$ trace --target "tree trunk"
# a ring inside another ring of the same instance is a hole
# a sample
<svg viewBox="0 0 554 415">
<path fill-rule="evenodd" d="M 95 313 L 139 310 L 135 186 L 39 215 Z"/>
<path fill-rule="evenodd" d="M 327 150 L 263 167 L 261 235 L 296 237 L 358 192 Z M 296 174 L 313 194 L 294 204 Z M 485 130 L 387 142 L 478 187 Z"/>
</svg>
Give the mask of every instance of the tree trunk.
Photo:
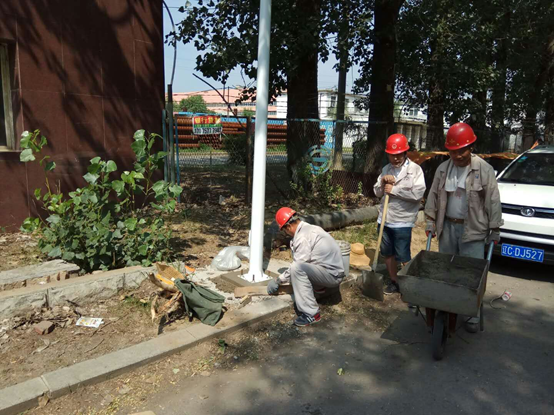
<svg viewBox="0 0 554 415">
<path fill-rule="evenodd" d="M 395 75 L 396 39 L 396 24 L 401 6 L 405 0 L 376 0 L 374 18 L 374 33 L 375 39 L 373 55 L 369 109 L 369 122 L 366 160 L 364 171 L 371 181 L 375 180 L 379 173 L 383 158 L 383 152 L 387 136 L 392 133 L 394 125 L 394 97 Z"/>
<path fill-rule="evenodd" d="M 427 127 L 426 150 L 436 150 L 443 149 L 445 140 L 444 133 L 445 94 L 443 84 L 443 75 L 441 69 L 441 57 L 444 52 L 443 41 L 439 32 L 436 39 L 433 39 L 431 46 L 431 74 L 429 84 L 427 121 L 428 127 Z"/>
<path fill-rule="evenodd" d="M 546 96 L 545 109 L 545 134 L 544 136 L 545 140 L 545 144 L 550 145 L 554 145 L 554 71 L 550 76 L 549 83 Z"/>
<path fill-rule="evenodd" d="M 343 7 L 344 12 L 338 36 L 338 46 L 340 53 L 338 87 L 335 133 L 335 140 L 333 162 L 333 170 L 343 170 L 343 140 L 345 112 L 346 79 L 348 70 L 348 59 L 349 55 L 348 46 L 348 39 L 349 35 L 348 30 L 348 8 L 346 4 Z"/>
<path fill-rule="evenodd" d="M 491 145 L 491 151 L 494 153 L 503 151 L 503 145 L 505 133 L 504 123 L 505 115 L 506 90 L 507 76 L 507 66 L 509 45 L 509 38 L 511 22 L 511 13 L 508 9 L 504 15 L 503 19 L 502 32 L 501 37 L 498 43 L 498 48 L 495 57 L 495 69 L 497 78 L 493 86 L 492 95 L 492 109 L 491 114 L 492 122 Z"/>
<path fill-rule="evenodd" d="M 486 124 L 487 104 L 487 90 L 476 91 L 473 95 L 474 106 L 469 123 L 473 129 L 478 138 L 478 140 L 476 144 L 478 148 L 477 152 L 490 153 L 490 142 Z"/>
<path fill-rule="evenodd" d="M 302 167 L 303 161 L 309 148 L 313 145 L 319 144 L 319 121 L 304 121 L 308 119 L 317 120 L 319 116 L 318 109 L 318 90 L 317 85 L 318 63 L 318 43 L 319 31 L 316 33 L 310 32 L 310 25 L 307 21 L 320 14 L 320 0 L 295 0 L 298 13 L 298 37 L 308 38 L 303 45 L 302 53 L 295 54 L 299 57 L 295 67 L 291 69 L 287 75 L 287 125 L 287 168 L 290 178 L 297 183 L 297 170 Z M 303 25 L 302 19 L 307 20 Z"/>
<path fill-rule="evenodd" d="M 537 111 L 531 104 L 526 111 L 526 116 L 523 122 L 523 132 L 522 145 L 521 152 L 525 151 L 531 148 L 535 141 L 535 131 Z"/>
</svg>

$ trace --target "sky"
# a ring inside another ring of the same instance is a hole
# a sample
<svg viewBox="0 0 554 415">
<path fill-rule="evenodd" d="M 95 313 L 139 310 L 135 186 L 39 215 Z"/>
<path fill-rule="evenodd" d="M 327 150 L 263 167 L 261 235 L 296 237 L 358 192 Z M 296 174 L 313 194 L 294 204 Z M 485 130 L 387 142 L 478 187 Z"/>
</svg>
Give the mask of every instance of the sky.
<svg viewBox="0 0 554 415">
<path fill-rule="evenodd" d="M 180 43 L 177 47 L 177 57 L 175 74 L 173 88 L 173 92 L 186 92 L 199 91 L 209 89 L 207 85 L 195 78 L 192 74 L 194 73 L 202 77 L 201 73 L 195 71 L 195 64 L 198 53 L 193 44 L 186 44 Z M 329 60 L 324 63 L 320 62 L 318 70 L 318 89 L 329 89 L 336 88 L 338 84 L 338 74 L 333 67 L 336 63 L 334 56 L 330 56 Z M 165 76 L 166 84 L 170 82 L 173 63 L 173 47 L 166 45 L 164 54 L 165 64 Z M 175 24 L 181 21 L 184 15 L 178 11 L 178 8 L 185 5 L 186 0 L 165 0 L 173 16 Z M 239 70 L 232 71 L 227 86 L 232 85 L 241 85 L 244 83 Z M 351 92 L 352 84 L 357 72 L 356 68 L 349 70 L 346 87 L 347 92 Z M 171 24 L 169 16 L 166 9 L 164 7 L 164 34 L 171 32 Z M 215 88 L 222 88 L 224 85 L 216 83 L 213 79 L 207 79 Z M 252 80 L 246 78 L 247 83 Z M 194 0 L 190 3 L 195 3 Z"/>
</svg>

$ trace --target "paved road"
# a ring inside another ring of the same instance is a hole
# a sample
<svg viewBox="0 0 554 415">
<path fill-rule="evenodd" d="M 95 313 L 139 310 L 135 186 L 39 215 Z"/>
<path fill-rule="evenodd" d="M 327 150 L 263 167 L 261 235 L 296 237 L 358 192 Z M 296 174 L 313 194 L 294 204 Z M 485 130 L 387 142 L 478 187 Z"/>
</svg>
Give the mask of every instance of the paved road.
<svg viewBox="0 0 554 415">
<path fill-rule="evenodd" d="M 158 414 L 305 414 L 316 415 L 339 414 L 419 414 L 432 415 L 455 414 L 554 414 L 554 274 L 550 268 L 496 259 L 489 280 L 487 296 L 489 300 L 507 289 L 513 292 L 513 298 L 508 303 L 498 302 L 499 311 L 486 306 L 486 332 L 472 335 L 459 330 L 459 336 L 449 343 L 446 359 L 438 363 L 431 359 L 429 340 L 422 321 L 407 311 L 402 313 L 382 335 L 360 330 L 359 326 L 331 319 L 313 328 L 313 335 L 305 335 L 284 345 L 268 359 L 255 364 L 247 365 L 236 371 L 216 371 L 209 378 L 195 377 L 184 380 L 179 387 L 180 393 L 161 393 L 150 398 L 145 406 Z M 338 368 L 345 368 L 344 376 L 337 376 Z"/>
</svg>

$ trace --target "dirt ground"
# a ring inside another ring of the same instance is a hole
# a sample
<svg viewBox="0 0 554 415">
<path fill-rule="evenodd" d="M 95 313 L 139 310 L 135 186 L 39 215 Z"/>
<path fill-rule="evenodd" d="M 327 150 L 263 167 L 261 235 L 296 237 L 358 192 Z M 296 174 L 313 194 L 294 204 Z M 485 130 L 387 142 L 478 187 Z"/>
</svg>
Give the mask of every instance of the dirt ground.
<svg viewBox="0 0 554 415">
<path fill-rule="evenodd" d="M 29 411 L 29 413 L 42 415 L 63 414 L 130 414 L 138 411 L 151 395 L 162 389 L 168 393 L 178 393 L 175 388 L 180 380 L 189 377 L 208 376 L 217 371 L 235 371 L 252 362 L 262 363 L 271 356 L 272 349 L 293 339 L 308 336 L 318 329 L 318 325 L 300 329 L 290 325 L 294 315 L 292 308 L 269 320 L 227 336 L 204 343 L 186 351 L 100 384 L 81 389 L 72 394 L 48 403 L 45 407 Z M 397 295 L 393 296 L 383 303 L 368 299 L 360 294 L 356 287 L 343 290 L 340 302 L 337 298 L 322 305 L 322 315 L 325 320 L 334 320 L 359 324 L 361 330 L 367 330 L 382 333 L 405 307 Z M 200 399 L 208 399 L 208 393 Z"/>
<path fill-rule="evenodd" d="M 32 236 L 21 233 L 0 233 L 0 272 L 3 271 L 37 263 L 41 261 L 41 255 L 36 242 Z"/>
</svg>

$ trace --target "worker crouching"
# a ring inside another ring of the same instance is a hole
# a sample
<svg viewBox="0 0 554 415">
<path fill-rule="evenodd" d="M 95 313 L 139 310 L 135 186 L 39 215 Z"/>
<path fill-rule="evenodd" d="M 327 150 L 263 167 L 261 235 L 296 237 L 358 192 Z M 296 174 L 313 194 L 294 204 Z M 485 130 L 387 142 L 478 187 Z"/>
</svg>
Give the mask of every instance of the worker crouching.
<svg viewBox="0 0 554 415">
<path fill-rule="evenodd" d="M 276 221 L 279 226 L 288 236 L 292 237 L 291 246 L 293 261 L 289 268 L 275 280 L 271 280 L 268 285 L 268 294 L 276 294 L 280 284 L 291 283 L 293 288 L 295 305 L 297 317 L 292 324 L 298 326 L 305 326 L 321 321 L 319 306 L 315 297 L 315 292 L 320 292 L 326 288 L 338 287 L 344 278 L 345 274 L 341 251 L 337 243 L 331 235 L 318 226 L 312 225 L 302 221 L 293 209 L 284 206 L 276 214 Z"/>
</svg>

